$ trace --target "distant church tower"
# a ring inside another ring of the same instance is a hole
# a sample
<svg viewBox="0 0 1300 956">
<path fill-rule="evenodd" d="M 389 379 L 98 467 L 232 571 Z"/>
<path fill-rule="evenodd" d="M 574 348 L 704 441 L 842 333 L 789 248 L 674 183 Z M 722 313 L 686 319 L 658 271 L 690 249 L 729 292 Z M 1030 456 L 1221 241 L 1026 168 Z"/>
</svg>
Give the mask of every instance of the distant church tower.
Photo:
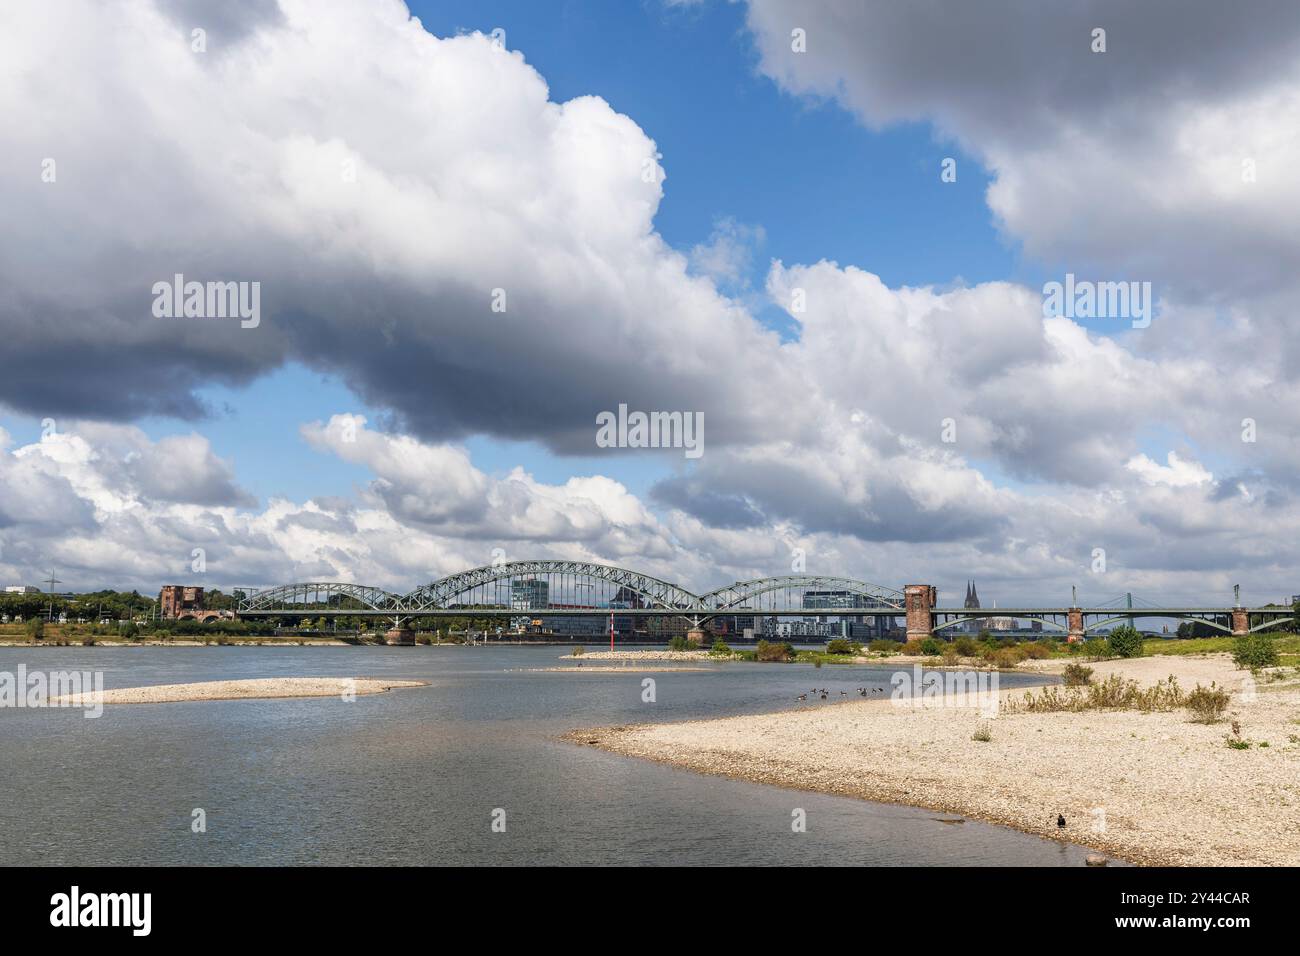
<svg viewBox="0 0 1300 956">
<path fill-rule="evenodd" d="M 968 581 L 968 585 L 964 605 L 965 609 L 979 609 L 981 606 L 973 581 Z M 972 633 L 977 632 L 980 628 L 980 622 L 976 619 L 968 619 L 963 629 Z"/>
</svg>

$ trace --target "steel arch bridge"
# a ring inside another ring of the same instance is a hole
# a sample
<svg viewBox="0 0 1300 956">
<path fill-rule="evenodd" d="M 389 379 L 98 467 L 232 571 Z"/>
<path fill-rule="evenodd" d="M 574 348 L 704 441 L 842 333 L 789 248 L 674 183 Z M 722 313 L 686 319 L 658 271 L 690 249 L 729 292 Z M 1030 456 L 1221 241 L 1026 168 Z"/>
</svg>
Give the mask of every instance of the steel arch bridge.
<svg viewBox="0 0 1300 956">
<path fill-rule="evenodd" d="M 765 595 L 772 595 L 781 592 L 799 592 L 805 595 L 809 591 L 827 591 L 837 594 L 860 595 L 872 602 L 867 607 L 891 607 L 903 612 L 904 594 L 898 590 L 848 578 L 810 575 L 784 575 L 736 582 L 701 595 L 699 599 L 701 606 L 714 611 L 750 609 L 749 604 Z M 835 607 L 849 614 L 857 608 L 853 605 Z M 816 610 L 827 610 L 831 607 L 821 607 Z"/>
<path fill-rule="evenodd" d="M 328 582 L 315 582 L 283 585 L 251 592 L 246 591 L 237 608 L 239 613 L 283 611 L 287 613 L 303 613 L 313 610 L 360 610 L 357 605 L 376 611 L 388 611 L 396 609 L 403 601 L 403 596 L 378 588 L 350 583 Z"/>
<path fill-rule="evenodd" d="M 851 578 L 816 575 L 784 575 L 741 581 L 698 595 L 679 585 L 626 568 L 583 561 L 536 560 L 497 563 L 449 575 L 401 595 L 383 589 L 350 583 L 296 583 L 261 590 L 245 589 L 236 613 L 258 616 L 316 613 L 328 615 L 408 617 L 460 613 L 630 614 L 634 616 L 682 616 L 697 624 L 712 617 L 750 613 L 801 614 L 805 612 L 846 616 L 895 612 L 903 615 L 903 592 Z M 829 592 L 814 604 L 807 604 L 807 592 Z"/>
<path fill-rule="evenodd" d="M 650 606 L 670 610 L 690 611 L 699 608 L 699 597 L 680 586 L 647 575 L 614 566 L 575 561 L 540 560 L 507 562 L 476 568 L 448 576 L 416 589 L 402 599 L 406 613 L 417 614 L 423 611 L 449 609 L 455 605 L 464 606 L 466 602 L 453 600 L 502 581 L 545 580 L 549 585 L 560 584 L 560 597 L 565 596 L 565 586 L 572 593 L 596 581 L 604 582 L 616 589 L 630 591 Z"/>
</svg>

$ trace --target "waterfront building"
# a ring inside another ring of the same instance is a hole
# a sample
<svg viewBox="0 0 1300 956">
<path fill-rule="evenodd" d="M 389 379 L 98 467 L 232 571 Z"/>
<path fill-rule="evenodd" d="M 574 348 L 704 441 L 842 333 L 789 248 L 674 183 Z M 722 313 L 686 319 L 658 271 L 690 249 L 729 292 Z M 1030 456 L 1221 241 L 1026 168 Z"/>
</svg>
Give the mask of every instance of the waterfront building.
<svg viewBox="0 0 1300 956">
<path fill-rule="evenodd" d="M 543 609 L 549 606 L 549 583 L 544 579 L 529 578 L 511 581 L 511 610 L 524 610 Z"/>
<path fill-rule="evenodd" d="M 183 614 L 203 611 L 204 587 L 167 585 L 162 588 L 159 598 L 160 615 L 163 619 L 174 620 Z"/>
</svg>

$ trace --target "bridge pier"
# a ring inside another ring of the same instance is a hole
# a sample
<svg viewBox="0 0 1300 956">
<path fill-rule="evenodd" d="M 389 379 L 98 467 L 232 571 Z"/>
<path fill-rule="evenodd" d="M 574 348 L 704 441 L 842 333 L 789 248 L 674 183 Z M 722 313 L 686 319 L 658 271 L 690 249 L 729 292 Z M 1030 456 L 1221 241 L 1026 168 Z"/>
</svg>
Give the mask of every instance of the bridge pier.
<svg viewBox="0 0 1300 956">
<path fill-rule="evenodd" d="M 1233 607 L 1231 610 L 1231 631 L 1234 636 L 1243 636 L 1249 634 L 1250 629 L 1249 620 L 1249 614 L 1246 608 L 1240 607 Z"/>
<path fill-rule="evenodd" d="M 1069 607 L 1067 611 L 1067 643 L 1083 642 L 1086 638 L 1084 620 L 1082 609 L 1078 607 Z"/>
<path fill-rule="evenodd" d="M 930 585 L 908 585 L 904 587 L 905 604 L 906 636 L 908 640 L 921 640 L 933 636 L 933 609 L 937 601 L 937 587 Z"/>
<path fill-rule="evenodd" d="M 413 630 L 404 624 L 400 624 L 388 630 L 385 634 L 385 643 L 389 645 L 398 646 L 411 646 L 415 644 L 415 635 Z"/>
<path fill-rule="evenodd" d="M 706 647 L 711 645 L 710 636 L 710 632 L 705 628 L 701 626 L 694 626 L 687 631 L 685 636 L 689 644 L 699 647 Z"/>
</svg>

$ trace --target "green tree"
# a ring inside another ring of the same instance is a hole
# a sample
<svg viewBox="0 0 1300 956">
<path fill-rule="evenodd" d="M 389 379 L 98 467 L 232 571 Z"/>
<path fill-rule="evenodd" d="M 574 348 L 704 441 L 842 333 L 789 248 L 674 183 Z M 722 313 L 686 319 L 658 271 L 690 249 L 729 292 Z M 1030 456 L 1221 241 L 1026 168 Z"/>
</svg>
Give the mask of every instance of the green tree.
<svg viewBox="0 0 1300 956">
<path fill-rule="evenodd" d="M 1234 642 L 1233 658 L 1238 667 L 1256 670 L 1260 668 L 1276 666 L 1280 660 L 1273 637 L 1268 634 L 1256 633 L 1239 636 Z"/>
<path fill-rule="evenodd" d="M 1113 629 L 1106 640 L 1112 655 L 1123 658 L 1130 658 L 1143 656 L 1143 638 L 1140 632 L 1130 624 L 1123 624 Z"/>
</svg>

